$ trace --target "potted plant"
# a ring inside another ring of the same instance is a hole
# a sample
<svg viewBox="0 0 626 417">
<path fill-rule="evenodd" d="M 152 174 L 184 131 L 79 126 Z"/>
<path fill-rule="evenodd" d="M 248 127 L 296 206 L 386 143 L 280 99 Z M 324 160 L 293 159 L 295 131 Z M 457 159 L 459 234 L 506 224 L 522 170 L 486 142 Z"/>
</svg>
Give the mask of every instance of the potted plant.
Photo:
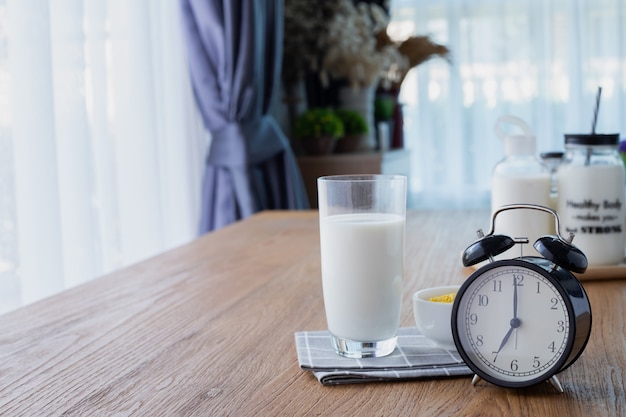
<svg viewBox="0 0 626 417">
<path fill-rule="evenodd" d="M 301 141 L 303 149 L 307 154 L 314 155 L 318 155 L 331 153 L 334 149 L 337 139 L 343 136 L 344 132 L 344 126 L 342 121 L 333 110 L 325 108 L 311 108 L 300 115 L 296 120 L 293 129 L 294 136 Z"/>
<path fill-rule="evenodd" d="M 362 139 L 369 131 L 367 123 L 364 117 L 357 111 L 349 109 L 339 109 L 335 111 L 337 115 L 341 120 L 344 127 L 344 134 L 338 141 L 335 148 L 335 152 L 340 153 L 344 153 L 353 152 L 359 149 Z"/>
<path fill-rule="evenodd" d="M 413 36 L 403 39 L 390 37 L 387 30 L 390 23 L 388 9 L 381 5 L 389 2 L 356 0 L 285 0 L 284 5 L 284 43 L 282 76 L 287 94 L 286 103 L 290 117 L 297 112 L 296 106 L 305 104 L 311 107 L 331 106 L 354 109 L 361 112 L 369 126 L 369 132 L 363 140 L 363 148 L 376 148 L 376 127 L 373 107 L 376 89 L 389 91 L 395 99 L 393 114 L 393 147 L 401 148 L 403 143 L 402 113 L 401 104 L 397 99 L 403 81 L 411 69 L 432 58 L 441 57 L 449 60 L 449 49 L 432 41 L 429 36 Z"/>
</svg>

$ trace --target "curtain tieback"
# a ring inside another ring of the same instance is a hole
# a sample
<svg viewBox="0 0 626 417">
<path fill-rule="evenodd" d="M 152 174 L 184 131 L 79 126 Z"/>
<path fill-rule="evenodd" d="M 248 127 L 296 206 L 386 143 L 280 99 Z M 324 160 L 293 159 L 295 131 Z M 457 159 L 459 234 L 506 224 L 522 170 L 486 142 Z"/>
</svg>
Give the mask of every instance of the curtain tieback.
<svg viewBox="0 0 626 417">
<path fill-rule="evenodd" d="M 270 158 L 278 153 L 287 150 L 289 145 L 284 134 L 272 116 L 267 115 L 248 123 L 230 122 L 220 130 L 212 132 L 212 143 L 206 161 L 207 165 L 234 167 L 259 163 Z"/>
</svg>

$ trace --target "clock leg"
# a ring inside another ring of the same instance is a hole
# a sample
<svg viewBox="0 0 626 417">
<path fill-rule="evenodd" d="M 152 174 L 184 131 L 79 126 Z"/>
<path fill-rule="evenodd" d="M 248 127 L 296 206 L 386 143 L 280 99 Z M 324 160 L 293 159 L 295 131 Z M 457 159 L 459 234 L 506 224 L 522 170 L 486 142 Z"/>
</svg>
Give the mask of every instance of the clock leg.
<svg viewBox="0 0 626 417">
<path fill-rule="evenodd" d="M 549 380 L 550 384 L 554 387 L 561 393 L 565 392 L 562 386 L 562 385 L 556 375 L 553 375 Z"/>
<path fill-rule="evenodd" d="M 475 374 L 472 379 L 471 384 L 475 386 L 477 383 L 481 381 L 481 378 L 477 375 Z"/>
</svg>

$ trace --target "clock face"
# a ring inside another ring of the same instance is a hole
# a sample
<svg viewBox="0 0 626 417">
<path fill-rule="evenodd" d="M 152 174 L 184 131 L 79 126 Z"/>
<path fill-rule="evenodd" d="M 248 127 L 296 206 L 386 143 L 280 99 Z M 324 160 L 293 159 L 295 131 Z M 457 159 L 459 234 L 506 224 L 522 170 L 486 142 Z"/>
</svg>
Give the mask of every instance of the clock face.
<svg viewBox="0 0 626 417">
<path fill-rule="evenodd" d="M 459 290 L 453 312 L 453 334 L 460 353 L 470 368 L 484 379 L 499 385 L 514 387 L 531 385 L 546 380 L 560 370 L 572 350 L 574 321 L 570 300 L 561 293 L 548 272 L 538 267 L 517 261 L 497 261 L 482 268 L 474 273 Z"/>
</svg>

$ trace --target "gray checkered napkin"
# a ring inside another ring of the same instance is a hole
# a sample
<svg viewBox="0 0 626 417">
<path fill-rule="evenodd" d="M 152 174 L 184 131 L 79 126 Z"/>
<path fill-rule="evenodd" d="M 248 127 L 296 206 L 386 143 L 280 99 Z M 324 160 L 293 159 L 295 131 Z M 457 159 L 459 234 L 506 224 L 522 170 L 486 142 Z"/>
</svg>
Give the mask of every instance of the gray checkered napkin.
<svg viewBox="0 0 626 417">
<path fill-rule="evenodd" d="M 398 334 L 398 341 L 397 346 L 393 353 L 385 357 L 376 358 L 351 359 L 340 356 L 334 352 L 328 331 L 308 331 L 295 333 L 295 339 L 299 364 L 302 369 L 313 372 L 316 378 L 324 385 L 332 385 L 362 382 L 389 381 L 443 377 L 453 377 L 471 375 L 471 371 L 464 363 L 456 350 L 448 350 L 437 347 L 415 328 L 400 328 Z"/>
</svg>

